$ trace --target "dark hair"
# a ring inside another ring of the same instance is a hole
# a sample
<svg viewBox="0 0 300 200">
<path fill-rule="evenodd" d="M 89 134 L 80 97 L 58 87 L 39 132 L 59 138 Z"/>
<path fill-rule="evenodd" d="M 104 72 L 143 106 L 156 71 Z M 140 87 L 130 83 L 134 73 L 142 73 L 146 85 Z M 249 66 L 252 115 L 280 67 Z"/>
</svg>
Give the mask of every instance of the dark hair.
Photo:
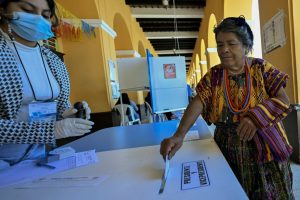
<svg viewBox="0 0 300 200">
<path fill-rule="evenodd" d="M 58 16 L 57 18 L 56 11 L 56 5 L 54 0 L 46 0 L 48 4 L 50 11 L 51 15 L 50 16 L 52 20 L 53 18 L 52 25 L 53 26 L 57 26 L 59 23 Z M 0 7 L 1 7 L 5 9 L 7 8 L 5 7 L 7 7 L 9 3 L 14 2 L 18 2 L 21 0 L 0 0 Z"/>
<path fill-rule="evenodd" d="M 147 102 L 150 106 L 151 104 L 151 94 L 152 93 L 148 92 L 146 97 L 145 98 L 145 102 Z"/>
<path fill-rule="evenodd" d="M 146 102 L 151 106 L 152 106 L 151 101 L 151 95 L 150 90 L 147 94 L 147 96 L 145 98 L 145 102 Z M 146 105 L 145 107 L 145 113 L 147 113 L 147 109 L 148 109 Z"/>
<path fill-rule="evenodd" d="M 247 49 L 249 51 L 251 51 L 253 47 L 253 42 L 254 38 L 253 33 L 250 27 L 246 21 L 244 16 L 240 16 L 238 17 L 229 17 L 222 20 L 220 24 L 219 24 L 214 28 L 215 38 L 217 38 L 217 35 L 221 32 L 230 32 L 235 33 L 243 44 Z"/>
<path fill-rule="evenodd" d="M 122 104 L 125 104 L 130 105 L 130 101 L 129 97 L 127 93 L 122 93 Z M 121 104 L 121 100 L 120 102 L 121 99 L 119 98 L 115 105 Z"/>
</svg>

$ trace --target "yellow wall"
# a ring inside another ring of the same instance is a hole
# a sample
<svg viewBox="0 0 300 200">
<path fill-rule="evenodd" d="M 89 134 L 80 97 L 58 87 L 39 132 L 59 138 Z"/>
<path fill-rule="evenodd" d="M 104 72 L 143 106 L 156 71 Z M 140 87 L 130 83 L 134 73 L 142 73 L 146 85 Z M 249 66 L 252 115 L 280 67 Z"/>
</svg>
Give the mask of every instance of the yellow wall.
<svg viewBox="0 0 300 200">
<path fill-rule="evenodd" d="M 292 6 L 292 8 L 290 8 L 291 14 L 290 16 L 292 23 L 291 37 L 294 38 L 292 45 L 292 49 L 294 49 L 294 53 L 292 54 L 293 58 L 292 61 L 294 61 L 293 64 L 294 67 L 293 68 L 295 74 L 294 78 L 297 85 L 294 85 L 296 91 L 297 97 L 296 103 L 300 103 L 300 86 L 299 88 L 300 82 L 300 37 L 299 32 L 300 34 L 300 23 L 299 25 L 300 17 L 300 11 L 299 13 L 300 7 L 300 1 L 298 0 L 293 0 L 290 7 Z"/>
<path fill-rule="evenodd" d="M 273 0 L 265 0 L 263 1 L 259 1 L 260 18 L 261 24 L 261 31 L 263 25 L 271 18 L 281 9 L 284 11 L 285 15 L 284 21 L 285 25 L 285 29 L 286 43 L 283 47 L 280 47 L 266 54 L 263 54 L 263 58 L 267 60 L 271 63 L 276 67 L 289 75 L 290 79 L 286 88 L 286 91 L 290 99 L 291 103 L 299 102 L 299 98 L 297 96 L 298 93 L 296 76 L 295 72 L 294 59 L 292 56 L 294 53 L 291 44 L 294 43 L 290 29 L 293 25 L 291 23 L 289 7 L 290 0 L 277 0 L 275 4 Z"/>
<path fill-rule="evenodd" d="M 125 0 L 95 0 L 95 1 L 99 8 L 99 14 L 102 19 L 111 27 L 114 27 L 114 22 L 116 14 L 117 15 L 123 16 L 122 17 L 129 31 L 130 38 L 126 38 L 126 41 L 122 41 L 123 43 L 127 43 L 127 39 L 132 41 L 132 45 L 134 50 L 138 51 L 138 44 L 140 40 L 143 43 L 145 48 L 149 48 L 152 54 L 157 55 L 149 40 L 147 40 L 145 35 L 139 25 L 133 17 L 131 15 L 130 7 L 125 4 Z M 131 49 L 125 49 L 121 46 L 118 46 L 117 50 L 133 50 Z M 121 32 L 118 34 L 122 34 L 122 30 Z M 116 26 L 118 26 L 117 23 Z"/>
<path fill-rule="evenodd" d="M 108 60 L 116 61 L 116 50 L 134 50 L 138 52 L 142 49 L 148 48 L 154 56 L 157 56 L 151 44 L 147 39 L 136 21 L 131 15 L 129 7 L 125 5 L 125 0 L 91 0 L 87 1 L 81 0 L 76 0 L 76 4 L 73 0 L 57 0 L 63 7 L 79 18 L 84 19 L 100 19 L 106 22 L 111 28 L 116 27 L 117 36 L 116 39 L 112 38 L 109 34 L 102 29 L 98 28 L 96 30 L 97 38 L 89 38 L 84 35 L 81 41 L 71 41 L 69 38 L 63 37 L 59 39 L 60 49 L 66 54 L 64 58 L 70 74 L 71 84 L 71 94 L 70 98 L 73 103 L 79 100 L 84 100 L 88 101 L 93 113 L 110 111 L 116 101 L 111 98 L 111 91 L 109 79 L 109 75 Z M 115 19 L 123 20 L 125 26 L 119 29 L 117 25 L 113 24 Z M 129 33 L 125 33 L 127 29 Z M 121 38 L 124 40 L 117 40 Z"/>
<path fill-rule="evenodd" d="M 218 56 L 216 46 L 217 48 L 215 37 L 214 31 L 213 33 L 214 28 L 217 24 L 218 23 L 216 19 L 215 14 L 211 13 L 209 19 L 207 34 L 207 45 L 208 45 L 206 50 L 207 62 L 208 65 L 206 65 L 210 68 L 220 63 L 220 61 Z"/>
<path fill-rule="evenodd" d="M 62 37 L 61 40 L 63 48 L 63 53 L 65 53 L 64 59 L 70 75 L 71 85 L 71 94 L 70 98 L 72 103 L 81 100 L 86 100 L 90 105 L 92 110 L 96 112 L 105 108 L 110 107 L 106 98 L 106 91 L 107 85 L 105 81 L 104 66 L 102 57 L 104 52 L 99 48 L 101 45 L 101 30 L 96 28 L 96 38 L 93 37 L 89 38 L 83 34 L 82 40 L 78 41 L 72 41 L 70 38 Z M 58 1 L 64 8 L 70 11 L 79 18 L 88 19 L 95 19 L 99 18 L 95 6 L 92 1 L 84 2 L 80 7 L 71 0 L 66 1 L 58 0 Z"/>
<path fill-rule="evenodd" d="M 252 0 L 224 0 L 224 17 L 237 17 L 241 15 L 243 15 L 247 18 L 245 19 L 251 19 L 252 15 Z"/>
</svg>

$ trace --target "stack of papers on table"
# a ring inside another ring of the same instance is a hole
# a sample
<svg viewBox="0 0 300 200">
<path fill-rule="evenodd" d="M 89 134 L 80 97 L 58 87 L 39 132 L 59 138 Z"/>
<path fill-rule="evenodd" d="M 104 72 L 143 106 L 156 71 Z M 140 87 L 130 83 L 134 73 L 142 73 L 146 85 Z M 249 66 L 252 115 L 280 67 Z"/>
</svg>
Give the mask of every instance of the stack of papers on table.
<svg viewBox="0 0 300 200">
<path fill-rule="evenodd" d="M 75 155 L 64 159 L 49 163 L 48 164 L 56 168 L 52 169 L 44 166 L 37 166 L 35 160 L 26 160 L 19 163 L 15 165 L 0 171 L 0 188 L 7 187 L 12 185 L 26 182 L 31 181 L 56 173 L 74 168 L 83 166 L 98 162 L 98 159 L 94 149 L 93 150 L 75 153 Z"/>
</svg>

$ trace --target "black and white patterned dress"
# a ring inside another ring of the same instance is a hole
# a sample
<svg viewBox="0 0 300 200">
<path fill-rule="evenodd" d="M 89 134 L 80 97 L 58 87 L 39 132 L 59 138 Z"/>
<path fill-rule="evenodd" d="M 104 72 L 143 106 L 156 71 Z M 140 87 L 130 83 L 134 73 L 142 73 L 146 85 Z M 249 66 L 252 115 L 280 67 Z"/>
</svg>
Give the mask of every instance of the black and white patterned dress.
<svg viewBox="0 0 300 200">
<path fill-rule="evenodd" d="M 23 86 L 16 56 L 10 48 L 8 42 L 2 34 L 0 34 L 0 144 L 49 144 L 55 147 L 54 122 L 17 122 L 16 119 L 23 100 Z M 57 99 L 57 119 L 62 119 L 61 115 L 64 110 L 70 106 L 69 98 L 70 90 L 70 85 L 68 73 L 65 65 L 54 53 L 42 45 L 41 49 L 43 55 L 52 73 L 60 87 L 60 92 Z"/>
</svg>

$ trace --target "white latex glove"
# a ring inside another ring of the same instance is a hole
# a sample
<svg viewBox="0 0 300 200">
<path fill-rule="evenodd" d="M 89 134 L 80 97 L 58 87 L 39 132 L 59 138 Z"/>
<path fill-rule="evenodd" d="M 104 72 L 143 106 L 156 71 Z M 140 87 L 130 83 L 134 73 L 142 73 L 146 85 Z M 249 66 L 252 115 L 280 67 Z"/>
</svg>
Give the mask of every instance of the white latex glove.
<svg viewBox="0 0 300 200">
<path fill-rule="evenodd" d="M 63 112 L 62 116 L 64 119 L 67 118 L 74 118 L 77 111 L 77 108 L 76 110 L 73 106 L 67 109 Z M 91 109 L 90 108 L 88 105 L 89 104 L 85 101 L 82 101 L 83 106 L 85 110 L 86 115 L 86 119 L 89 120 L 90 118 Z"/>
<path fill-rule="evenodd" d="M 56 139 L 58 139 L 73 136 L 80 136 L 90 132 L 90 130 L 94 124 L 94 122 L 88 120 L 77 118 L 68 118 L 56 122 L 55 125 L 55 135 Z"/>
<path fill-rule="evenodd" d="M 91 111 L 90 107 L 89 107 L 87 102 L 86 101 L 82 101 L 83 105 L 84 109 L 85 107 L 86 119 L 89 120 L 90 118 Z"/>
</svg>

